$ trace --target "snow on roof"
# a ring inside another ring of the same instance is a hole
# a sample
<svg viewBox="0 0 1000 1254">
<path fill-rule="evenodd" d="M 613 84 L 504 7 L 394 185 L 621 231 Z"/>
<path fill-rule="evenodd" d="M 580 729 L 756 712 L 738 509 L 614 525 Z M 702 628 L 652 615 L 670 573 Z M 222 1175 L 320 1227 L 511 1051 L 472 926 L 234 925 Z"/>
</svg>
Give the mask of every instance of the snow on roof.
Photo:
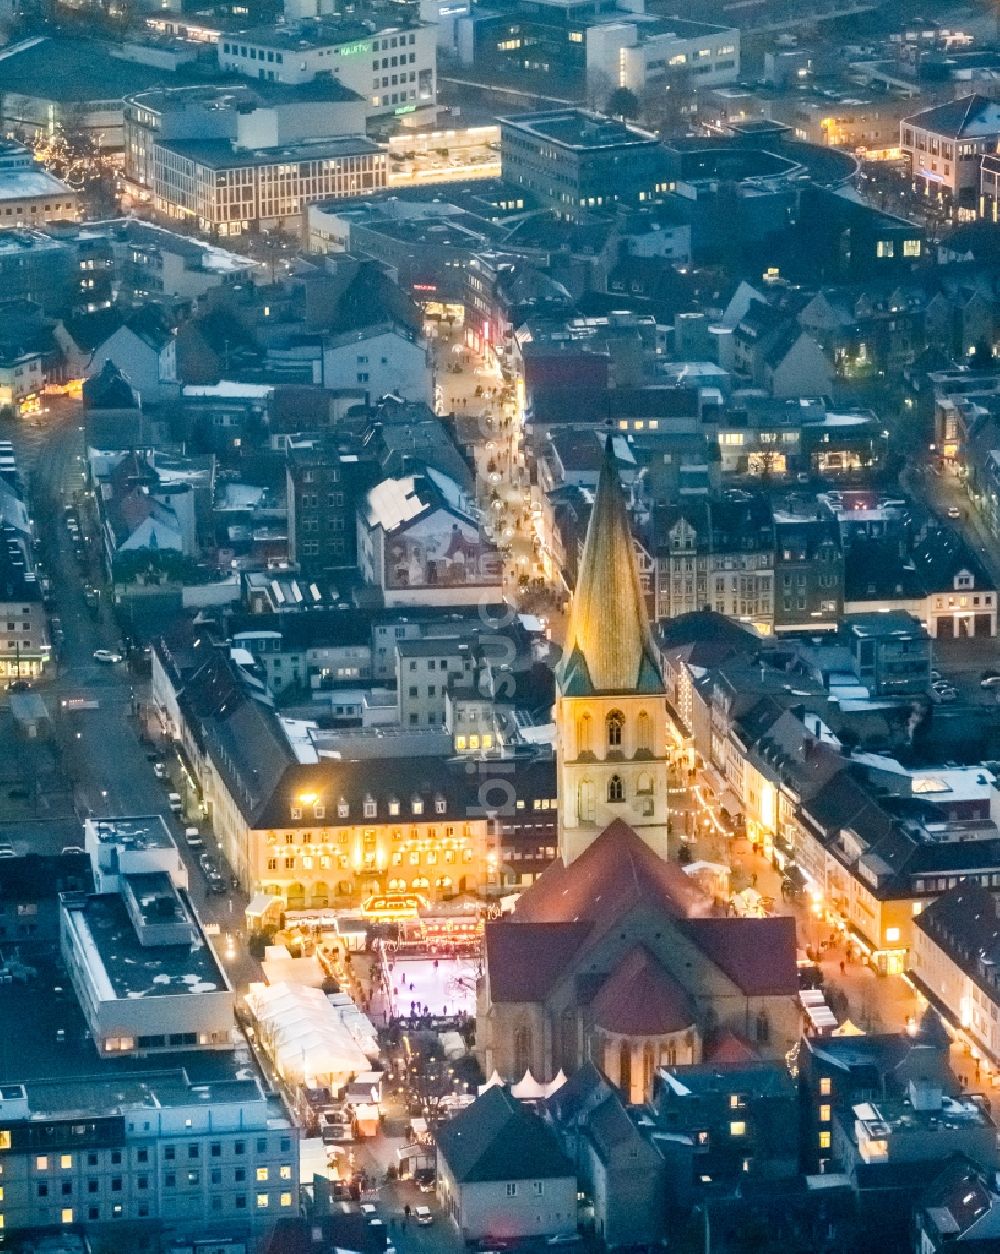
<svg viewBox="0 0 1000 1254">
<path fill-rule="evenodd" d="M 406 522 L 418 517 L 429 506 L 421 498 L 418 492 L 416 480 L 412 475 L 404 478 L 383 480 L 369 491 L 367 499 L 369 525 L 380 526 L 387 532 L 393 531 Z"/>
<path fill-rule="evenodd" d="M 0 169 L 0 200 L 13 200 L 37 196 L 72 194 L 72 189 L 66 184 L 44 170 L 27 168 Z"/>
<path fill-rule="evenodd" d="M 281 717 L 279 720 L 290 747 L 298 762 L 304 764 L 313 764 L 318 763 L 320 759 L 310 734 L 318 725 L 313 721 Z"/>
<path fill-rule="evenodd" d="M 232 381 L 223 381 L 215 385 L 190 385 L 183 388 L 183 397 L 226 398 L 266 399 L 273 395 L 274 385 L 247 383 Z"/>
</svg>

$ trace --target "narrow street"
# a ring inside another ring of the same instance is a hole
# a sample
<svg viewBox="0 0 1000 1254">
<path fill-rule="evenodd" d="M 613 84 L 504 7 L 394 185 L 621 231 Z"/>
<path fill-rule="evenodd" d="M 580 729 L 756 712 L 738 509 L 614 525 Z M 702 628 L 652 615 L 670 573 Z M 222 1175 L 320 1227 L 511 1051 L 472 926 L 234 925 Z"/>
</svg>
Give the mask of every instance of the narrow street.
<svg viewBox="0 0 1000 1254">
<path fill-rule="evenodd" d="M 235 984 L 241 987 L 260 976 L 260 966 L 247 952 L 241 935 L 246 898 L 238 889 L 222 895 L 209 894 L 196 854 L 184 842 L 183 829 L 189 823 L 170 814 L 167 795 L 170 790 L 183 791 L 178 783 L 158 780 L 140 738 L 137 711 L 146 696 L 146 681 L 123 664 L 100 664 L 93 659 L 94 649 L 121 650 L 120 636 L 109 607 L 95 537 L 89 536 L 87 569 L 76 560 L 61 509 L 84 490 L 82 415 L 78 403 L 60 399 L 36 424 L 19 424 L 10 431 L 21 472 L 28 483 L 40 558 L 52 582 L 56 615 L 61 621 L 65 640 L 53 670 L 55 676 L 37 687 L 51 710 L 57 739 L 63 747 L 63 769 L 73 782 L 74 807 L 79 817 L 160 814 L 165 819 L 188 866 L 191 899 L 203 922 L 220 928 L 218 952 Z M 96 618 L 87 610 L 83 590 L 87 581 L 101 587 L 101 609 Z M 97 702 L 96 708 L 68 710 L 62 702 L 77 698 Z M 179 763 L 168 756 L 167 767 L 179 782 Z M 205 848 L 217 855 L 210 833 L 205 830 Z"/>
</svg>

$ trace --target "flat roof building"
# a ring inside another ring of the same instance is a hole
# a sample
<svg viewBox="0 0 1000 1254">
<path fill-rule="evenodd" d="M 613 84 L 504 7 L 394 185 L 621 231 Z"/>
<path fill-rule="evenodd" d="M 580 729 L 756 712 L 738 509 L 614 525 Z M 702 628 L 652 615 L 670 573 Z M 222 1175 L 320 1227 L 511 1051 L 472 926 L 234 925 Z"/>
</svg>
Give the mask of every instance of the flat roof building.
<svg viewBox="0 0 1000 1254">
<path fill-rule="evenodd" d="M 118 891 L 89 895 L 73 893 L 62 896 L 61 951 L 98 1051 L 104 1054 L 126 1053 L 143 1055 L 180 1048 L 232 1048 L 235 998 L 226 976 L 209 945 L 186 892 L 175 887 L 166 871 L 121 875 Z"/>
<path fill-rule="evenodd" d="M 666 188 L 664 151 L 655 136 L 638 128 L 581 109 L 569 108 L 500 119 L 502 176 L 507 183 L 535 194 L 544 206 L 554 209 L 561 218 L 578 219 L 589 210 L 647 199 Z"/>
</svg>

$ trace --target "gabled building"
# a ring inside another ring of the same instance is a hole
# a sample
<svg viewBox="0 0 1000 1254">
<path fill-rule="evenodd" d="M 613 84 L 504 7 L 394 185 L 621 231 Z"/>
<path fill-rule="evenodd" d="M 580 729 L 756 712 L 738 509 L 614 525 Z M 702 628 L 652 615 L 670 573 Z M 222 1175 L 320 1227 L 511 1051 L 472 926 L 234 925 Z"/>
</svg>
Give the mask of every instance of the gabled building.
<svg viewBox="0 0 1000 1254">
<path fill-rule="evenodd" d="M 443 1208 L 456 1225 L 463 1240 L 470 1241 L 500 1237 L 513 1238 L 574 1234 L 577 1227 L 577 1174 L 552 1131 L 540 1116 L 521 1103 L 504 1085 L 492 1085 L 474 1103 L 441 1125 L 437 1135 L 437 1192 Z"/>
<path fill-rule="evenodd" d="M 903 119 L 900 125 L 900 148 L 909 163 L 911 176 L 918 188 L 946 204 L 974 208 L 978 197 L 981 165 L 984 156 L 996 151 L 1000 133 L 1000 112 L 996 101 L 982 95 L 972 94 L 921 111 Z"/>
<path fill-rule="evenodd" d="M 517 1079 L 529 1068 L 537 1078 L 552 1078 L 560 1068 L 570 1075 L 590 1060 L 600 1067 L 629 1103 L 647 1099 L 657 1067 L 700 1062 L 716 1032 L 732 1032 L 764 1056 L 779 1056 L 793 1043 L 798 1030 L 792 920 L 783 918 L 751 919 L 713 917 L 711 901 L 675 863 L 664 860 L 621 820 L 608 827 L 571 863 L 556 862 L 520 897 L 513 915 L 486 925 L 486 973 L 478 994 L 477 1051 L 486 1071 Z"/>
</svg>

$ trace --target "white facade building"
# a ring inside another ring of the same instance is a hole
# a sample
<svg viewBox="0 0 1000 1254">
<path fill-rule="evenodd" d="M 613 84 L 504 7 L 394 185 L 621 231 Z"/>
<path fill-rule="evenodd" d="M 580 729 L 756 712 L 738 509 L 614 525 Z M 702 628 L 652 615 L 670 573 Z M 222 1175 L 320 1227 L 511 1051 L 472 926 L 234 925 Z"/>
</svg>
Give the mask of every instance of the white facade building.
<svg viewBox="0 0 1000 1254">
<path fill-rule="evenodd" d="M 320 74 L 332 75 L 333 80 L 369 102 L 371 113 L 409 113 L 436 103 L 436 32 L 433 26 L 422 24 L 374 29 L 370 23 L 320 18 L 286 27 L 268 27 L 219 36 L 218 49 L 220 69 L 260 80 L 294 85 L 312 82 Z"/>
<path fill-rule="evenodd" d="M 622 19 L 591 25 L 586 32 L 586 61 L 588 82 L 596 87 L 624 87 L 637 93 L 665 86 L 682 75 L 696 88 L 717 87 L 737 82 L 740 72 L 740 32 L 738 28 L 729 28 L 678 19 L 660 19 L 639 15 L 630 20 L 623 14 Z"/>
</svg>

